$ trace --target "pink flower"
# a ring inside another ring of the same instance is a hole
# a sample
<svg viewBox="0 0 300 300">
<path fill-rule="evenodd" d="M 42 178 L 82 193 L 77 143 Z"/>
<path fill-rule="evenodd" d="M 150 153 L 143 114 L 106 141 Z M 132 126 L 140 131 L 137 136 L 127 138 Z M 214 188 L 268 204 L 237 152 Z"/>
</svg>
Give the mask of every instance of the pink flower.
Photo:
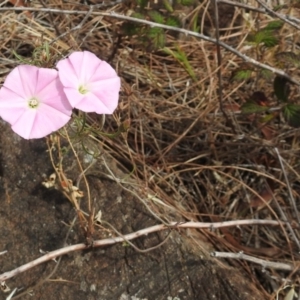
<svg viewBox="0 0 300 300">
<path fill-rule="evenodd" d="M 20 65 L 11 71 L 8 75 L 0 91 L 0 116 L 6 121 L 12 125 L 12 130 L 25 139 L 41 138 L 61 128 L 69 121 L 72 111 L 72 109 L 65 95 L 56 70 L 43 68 L 38 68 L 34 66 L 26 65 Z"/>
<path fill-rule="evenodd" d="M 64 87 L 64 91 L 72 107 L 73 107 L 86 112 L 95 112 L 99 114 L 112 114 L 118 104 L 120 85 L 120 79 L 113 68 L 106 62 L 101 60 L 94 54 L 88 51 L 84 51 L 82 52 L 74 52 L 67 58 L 59 61 L 57 64 L 58 71 L 61 82 Z"/>
</svg>

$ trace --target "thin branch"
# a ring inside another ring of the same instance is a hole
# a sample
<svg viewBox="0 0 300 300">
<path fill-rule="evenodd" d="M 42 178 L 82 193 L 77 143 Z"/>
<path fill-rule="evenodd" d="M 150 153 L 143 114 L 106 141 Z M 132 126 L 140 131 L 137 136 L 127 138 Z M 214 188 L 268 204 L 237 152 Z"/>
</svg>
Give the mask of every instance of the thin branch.
<svg viewBox="0 0 300 300">
<path fill-rule="evenodd" d="M 86 188 L 87 192 L 88 204 L 89 213 L 90 215 L 92 210 L 91 207 L 91 198 L 89 185 L 86 178 L 85 173 L 85 172 L 83 169 L 82 165 L 80 161 L 77 153 L 75 150 L 71 141 L 68 133 L 65 127 L 64 126 L 65 136 L 76 159 L 77 163 L 78 166 L 81 173 L 79 174 L 82 175 Z"/>
<path fill-rule="evenodd" d="M 12 298 L 15 293 L 16 293 L 17 289 L 18 288 L 15 288 L 6 299 L 6 300 L 10 300 L 15 298 Z"/>
<path fill-rule="evenodd" d="M 124 15 L 113 12 L 92 12 L 92 16 L 93 15 L 108 17 L 114 18 L 122 20 L 127 21 L 148 25 L 152 27 L 155 27 L 178 32 L 185 34 L 187 36 L 193 36 L 215 44 L 217 44 L 217 40 L 209 37 L 205 35 L 188 30 L 181 28 L 177 28 L 172 26 L 161 24 Z M 254 59 L 243 54 L 237 50 L 223 42 L 219 40 L 219 45 L 225 49 L 233 53 L 247 62 L 257 67 L 265 69 L 270 71 L 278 75 L 282 76 L 286 78 L 291 82 L 299 86 L 300 82 L 289 75 L 280 69 L 272 67 L 266 64 L 258 62 Z M 52 9 L 36 8 L 16 7 L 6 8 L 0 8 L 0 12 L 3 11 L 27 11 L 46 12 L 51 13 L 49 12 L 64 14 L 82 14 L 86 15 L 88 12 L 88 10 L 83 11 L 69 10 Z"/>
<path fill-rule="evenodd" d="M 101 220 L 101 223 L 104 224 L 108 225 L 114 232 L 124 239 L 124 241 L 133 247 L 137 252 L 144 253 L 149 252 L 157 248 L 158 248 L 167 242 L 171 235 L 171 230 L 165 239 L 160 243 L 159 244 L 152 247 L 146 249 L 142 249 L 138 248 L 138 247 L 128 240 L 127 240 L 125 236 L 120 233 L 115 227 L 108 222 Z"/>
<path fill-rule="evenodd" d="M 82 20 L 78 25 L 66 32 L 60 35 L 51 41 L 49 44 L 50 45 L 52 44 L 66 35 L 69 34 L 74 31 L 79 30 L 82 28 L 85 23 L 92 13 L 92 12 L 94 8 L 94 7 L 95 6 L 91 5 L 89 10 L 86 14 Z"/>
<path fill-rule="evenodd" d="M 224 109 L 223 100 L 223 95 L 222 74 L 222 70 L 221 72 L 222 64 L 222 59 L 220 43 L 219 21 L 219 14 L 218 1 L 214 0 L 214 9 L 215 29 L 216 44 L 217 56 L 217 61 L 218 67 L 217 72 L 219 89 L 218 87 L 218 94 L 220 109 L 227 122 L 227 123 L 231 124 L 227 115 Z M 236 133 L 234 128 L 236 127 L 232 126 L 231 127 L 234 133 Z"/>
<path fill-rule="evenodd" d="M 260 13 L 264 14 L 267 12 L 263 9 L 254 7 L 243 3 L 237 2 L 226 0 L 220 0 L 217 2 L 227 4 L 233 6 L 242 8 L 248 10 L 254 11 Z"/>
<path fill-rule="evenodd" d="M 268 261 L 251 256 L 245 254 L 241 252 L 240 253 L 220 252 L 213 252 L 212 251 L 211 256 L 216 257 L 238 259 L 249 261 L 258 264 L 262 265 L 263 268 L 269 268 L 290 271 L 294 270 L 295 266 L 291 264 L 281 263 L 276 262 Z"/>
<path fill-rule="evenodd" d="M 283 158 L 281 156 L 277 147 L 274 148 L 274 149 L 278 158 L 282 172 L 283 172 L 284 177 L 288 190 L 288 194 L 289 192 L 291 206 L 292 206 L 296 215 L 297 221 L 299 225 L 300 223 L 300 219 L 298 211 L 296 204 L 289 181 L 287 175 L 283 162 Z"/>
<path fill-rule="evenodd" d="M 183 223 L 171 222 L 168 226 L 161 224 L 150 227 L 122 236 L 100 240 L 94 241 L 93 243 L 93 247 L 100 247 L 114 244 L 135 239 L 141 236 L 151 233 L 160 231 L 172 228 L 176 229 L 181 228 L 191 228 L 210 229 L 212 230 L 217 228 L 238 226 L 249 225 L 271 225 L 275 226 L 282 225 L 282 223 L 277 221 L 271 220 L 257 220 L 254 219 L 250 220 L 240 220 L 220 222 L 213 223 L 193 222 L 187 222 Z M 90 249 L 90 246 L 83 243 L 74 245 L 68 246 L 48 253 L 41 257 L 35 260 L 21 266 L 11 271 L 6 272 L 0 275 L 0 282 L 2 282 L 47 261 L 51 260 L 68 253 L 86 249 Z"/>
<path fill-rule="evenodd" d="M 283 160 L 279 152 L 277 147 L 274 148 L 274 149 L 276 153 L 282 170 L 285 180 L 288 190 L 290 202 L 294 210 L 294 212 L 296 215 L 297 220 L 298 224 L 300 224 L 298 211 L 295 200 L 293 196 L 293 195 L 286 172 L 284 167 Z M 300 252 L 300 244 L 299 240 L 296 235 L 290 223 L 288 222 L 287 222 L 287 226 L 292 236 L 298 247 L 298 251 Z M 275 201 L 276 206 L 277 204 L 277 209 L 278 209 L 281 215 L 281 218 L 285 221 L 287 221 L 287 217 L 286 216 L 281 207 L 277 201 Z"/>
<path fill-rule="evenodd" d="M 260 13 L 266 14 L 272 16 L 276 15 L 275 16 L 284 21 L 289 23 L 292 26 L 298 28 L 296 24 L 288 22 L 290 20 L 291 20 L 297 23 L 300 23 L 300 19 L 296 18 L 296 17 L 284 14 L 282 14 L 275 12 L 270 9 L 269 9 L 260 1 L 256 1 L 258 2 L 264 7 L 266 7 L 264 9 L 260 8 L 258 8 L 245 4 L 238 2 L 231 1 L 227 0 L 219 0 L 218 2 L 242 8 L 248 10 L 254 11 Z"/>
<path fill-rule="evenodd" d="M 299 30 L 300 30 L 300 26 L 289 20 L 288 18 L 284 17 L 276 12 L 269 8 L 268 7 L 266 4 L 259 0 L 256 0 L 261 6 L 265 8 L 265 9 L 269 14 L 274 16 L 278 18 L 286 23 L 287 23 L 293 27 L 294 27 Z"/>
</svg>

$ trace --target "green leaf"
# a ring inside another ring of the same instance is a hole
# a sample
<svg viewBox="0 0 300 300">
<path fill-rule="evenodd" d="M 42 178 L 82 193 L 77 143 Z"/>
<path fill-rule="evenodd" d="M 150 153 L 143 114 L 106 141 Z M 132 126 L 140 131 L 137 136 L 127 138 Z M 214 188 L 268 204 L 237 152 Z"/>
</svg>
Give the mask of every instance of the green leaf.
<svg viewBox="0 0 300 300">
<path fill-rule="evenodd" d="M 275 115 L 273 114 L 266 114 L 266 115 L 262 117 L 259 121 L 261 122 L 259 123 L 267 123 L 271 121 L 275 118 Z"/>
<path fill-rule="evenodd" d="M 275 20 L 277 21 L 271 21 L 267 26 L 262 29 L 264 30 L 276 30 L 281 28 L 284 24 L 284 22 L 280 20 Z"/>
<path fill-rule="evenodd" d="M 24 58 L 18 54 L 17 53 L 14 49 L 13 51 L 12 51 L 16 58 L 20 61 L 25 64 L 33 64 L 33 62 Z"/>
<path fill-rule="evenodd" d="M 163 0 L 163 2 L 164 6 L 167 11 L 172 13 L 174 11 L 172 6 L 169 0 Z"/>
<path fill-rule="evenodd" d="M 159 35 L 163 33 L 164 33 L 163 29 L 155 27 L 156 28 L 149 28 L 147 31 L 147 36 L 151 38 L 154 38 Z"/>
<path fill-rule="evenodd" d="M 164 17 L 157 11 L 149 11 L 148 14 L 150 16 L 151 20 L 155 22 L 160 24 L 164 24 Z"/>
<path fill-rule="evenodd" d="M 178 4 L 180 4 L 184 6 L 192 6 L 194 4 L 195 0 L 177 0 Z"/>
<path fill-rule="evenodd" d="M 168 17 L 166 21 L 166 25 L 172 26 L 174 27 L 178 27 L 180 26 L 180 22 L 178 18 L 174 16 L 169 16 L 171 17 Z"/>
<path fill-rule="evenodd" d="M 242 69 L 244 70 L 240 70 L 236 71 L 234 75 L 233 76 L 233 80 L 239 80 L 241 81 L 246 80 L 250 78 L 252 74 L 252 70 L 248 70 Z"/>
<path fill-rule="evenodd" d="M 165 34 L 163 30 L 164 29 L 158 28 L 150 28 L 148 32 L 147 31 L 147 36 L 151 38 L 151 42 L 153 43 L 154 48 L 160 48 L 164 47 L 165 43 Z"/>
<path fill-rule="evenodd" d="M 148 3 L 148 0 L 136 0 L 137 5 L 141 6 L 139 7 L 143 9 L 144 9 Z"/>
<path fill-rule="evenodd" d="M 180 62 L 180 63 L 185 69 L 194 81 L 197 81 L 196 76 L 192 67 L 190 64 L 186 55 L 185 52 L 178 47 L 175 48 L 177 48 L 176 51 L 171 50 L 170 48 L 164 47 L 164 49 L 163 50 L 168 54 L 174 57 L 176 60 Z"/>
<path fill-rule="evenodd" d="M 300 105 L 294 104 L 288 104 L 284 107 L 283 112 L 283 116 L 290 126 L 298 128 L 299 126 L 300 128 Z"/>
<path fill-rule="evenodd" d="M 200 31 L 200 26 L 198 26 L 198 19 L 199 18 L 195 17 L 192 19 L 192 31 L 199 33 Z"/>
<path fill-rule="evenodd" d="M 163 48 L 165 44 L 165 35 L 164 30 L 160 28 L 155 27 L 153 28 L 148 28 L 145 33 L 145 35 L 141 37 L 142 42 L 143 42 L 145 47 L 149 49 L 152 49 Z"/>
<path fill-rule="evenodd" d="M 134 13 L 131 14 L 131 18 L 132 17 L 139 19 L 145 19 L 145 16 L 143 14 L 134 12 Z"/>
<path fill-rule="evenodd" d="M 274 92 L 278 100 L 282 102 L 287 102 L 290 93 L 289 80 L 286 78 L 282 76 L 276 75 L 276 76 L 273 83 Z"/>
<path fill-rule="evenodd" d="M 268 31 L 263 30 L 258 32 L 254 35 L 254 43 L 258 45 L 262 43 L 267 47 L 272 47 L 278 44 L 278 40 L 274 35 L 272 31 L 266 30 Z"/>
<path fill-rule="evenodd" d="M 275 36 L 273 31 L 269 30 L 260 30 L 260 31 L 249 34 L 247 40 L 249 42 L 252 44 L 256 45 L 263 44 L 267 47 L 271 47 L 276 45 L 278 44 L 278 40 Z"/>
<path fill-rule="evenodd" d="M 252 101 L 247 101 L 249 102 L 244 103 L 241 108 L 242 113 L 249 114 L 255 113 L 259 113 L 267 111 L 269 108 L 270 107 L 262 106 L 261 106 Z"/>
</svg>

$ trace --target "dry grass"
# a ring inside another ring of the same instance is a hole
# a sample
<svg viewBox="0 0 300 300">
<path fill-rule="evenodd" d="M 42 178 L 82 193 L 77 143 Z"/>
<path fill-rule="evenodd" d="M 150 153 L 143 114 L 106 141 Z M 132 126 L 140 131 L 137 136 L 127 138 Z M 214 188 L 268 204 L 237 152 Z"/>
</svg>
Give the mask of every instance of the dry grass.
<svg viewBox="0 0 300 300">
<path fill-rule="evenodd" d="M 195 75 L 195 81 L 188 73 L 184 64 L 162 49 L 146 49 L 137 36 L 128 37 L 123 32 L 124 22 L 116 17 L 105 17 L 91 14 L 79 29 L 69 32 L 83 20 L 84 15 L 40 12 L 30 12 L 31 19 L 23 12 L 5 11 L 0 14 L 0 60 L 2 81 L 11 69 L 19 63 L 11 51 L 29 57 L 44 41 L 51 42 L 58 36 L 64 35 L 50 46 L 55 58 L 78 49 L 88 49 L 114 65 L 123 81 L 120 105 L 113 117 L 108 117 L 104 128 L 105 132 L 115 132 L 122 123 L 130 124 L 128 131 L 112 139 L 94 133 L 93 138 L 98 140 L 107 154 L 114 158 L 120 167 L 133 177 L 138 184 L 131 187 L 151 208 L 161 218 L 174 221 L 167 207 L 171 207 L 186 220 L 210 222 L 241 219 L 270 219 L 286 221 L 292 226 L 283 228 L 261 226 L 202 231 L 218 251 L 242 252 L 267 260 L 296 263 L 299 259 L 299 219 L 297 210 L 299 201 L 299 130 L 291 128 L 280 118 L 266 125 L 258 124 L 257 119 L 239 113 L 240 107 L 255 91 L 263 91 L 269 100 L 275 103 L 272 85 L 273 78 L 265 79 L 257 72 L 248 82 L 231 80 L 232 72 L 245 63 L 233 53 L 221 49 L 222 59 L 221 71 L 222 85 L 222 99 L 218 93 L 219 83 L 216 46 L 210 42 L 168 31 L 165 46 L 168 50 L 177 51 L 178 47 L 184 52 Z M 253 11 L 249 11 L 249 23 L 243 20 L 244 9 L 239 8 L 232 12 L 233 22 L 219 25 L 228 29 L 222 31 L 221 40 L 262 63 L 267 63 L 276 67 L 272 53 L 264 52 L 259 54 L 253 49 L 245 49 L 245 39 L 254 25 L 263 27 L 272 17 Z M 297 283 L 297 274 L 277 271 L 268 271 L 241 260 L 241 265 L 268 299 L 276 299 L 276 294 L 284 284 L 283 279 L 287 279 L 289 284 Z M 192 19 L 198 18 L 205 34 L 214 31 L 206 15 L 213 12 L 207 1 L 187 8 L 177 7 L 187 30 L 191 28 Z M 297 31 L 287 24 L 279 33 L 281 49 L 297 51 Z M 55 0 L 44 2 L 35 0 L 30 3 L 31 7 L 40 8 L 44 7 L 70 10 L 88 10 L 87 6 Z M 132 1 L 132 6 L 123 4 L 108 6 L 101 10 L 127 14 L 129 9 L 138 10 Z M 91 127 L 97 126 L 95 116 L 90 116 L 88 120 Z M 258 4 L 253 0 L 247 4 L 255 8 Z M 221 102 L 227 116 L 220 109 Z M 229 8 L 225 7 L 222 16 Z"/>
</svg>

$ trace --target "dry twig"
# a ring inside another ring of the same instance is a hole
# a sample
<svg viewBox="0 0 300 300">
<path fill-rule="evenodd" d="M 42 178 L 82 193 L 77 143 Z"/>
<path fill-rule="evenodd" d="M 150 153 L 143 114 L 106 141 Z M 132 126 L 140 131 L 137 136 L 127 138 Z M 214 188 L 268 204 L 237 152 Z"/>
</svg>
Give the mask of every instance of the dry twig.
<svg viewBox="0 0 300 300">
<path fill-rule="evenodd" d="M 150 233 L 156 232 L 172 228 L 189 228 L 214 229 L 218 228 L 227 227 L 249 225 L 272 225 L 278 226 L 280 223 L 276 221 L 268 220 L 239 220 L 237 221 L 232 221 L 212 223 L 191 222 L 181 223 L 174 222 L 170 223 L 168 227 L 164 225 L 157 225 L 147 228 L 138 231 L 133 233 L 116 237 L 99 240 L 93 242 L 93 247 L 101 247 L 106 245 L 110 245 L 126 241 L 132 240 L 144 235 L 148 235 Z M 90 248 L 90 246 L 83 243 L 79 244 L 65 247 L 58 250 L 52 251 L 37 259 L 24 265 L 19 267 L 14 270 L 4 273 L 0 275 L 0 282 L 4 281 L 30 269 L 40 264 L 71 252 L 78 251 Z"/>
</svg>

